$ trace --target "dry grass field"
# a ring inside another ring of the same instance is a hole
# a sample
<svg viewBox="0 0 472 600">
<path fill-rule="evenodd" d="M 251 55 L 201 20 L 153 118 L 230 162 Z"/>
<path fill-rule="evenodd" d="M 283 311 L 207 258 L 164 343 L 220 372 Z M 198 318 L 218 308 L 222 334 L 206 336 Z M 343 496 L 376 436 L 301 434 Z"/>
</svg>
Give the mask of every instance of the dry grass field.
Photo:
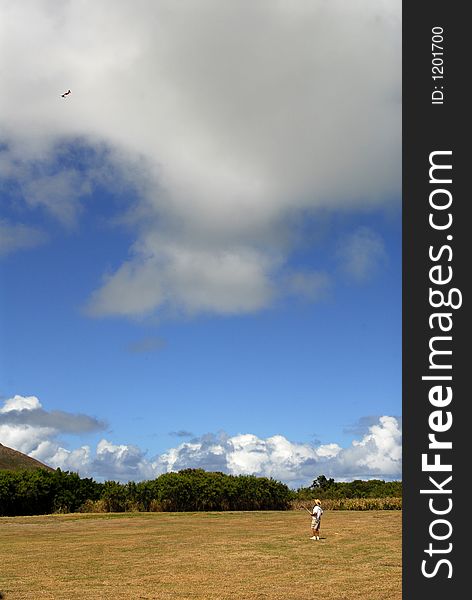
<svg viewBox="0 0 472 600">
<path fill-rule="evenodd" d="M 310 540 L 310 516 L 300 511 L 279 512 L 189 513 L 154 513 L 71 515 L 0 518 L 0 597 L 6 600 L 162 599 L 223 600 L 314 600 L 399 600 L 401 596 L 401 511 L 326 511 L 323 517 L 320 542 Z"/>
</svg>

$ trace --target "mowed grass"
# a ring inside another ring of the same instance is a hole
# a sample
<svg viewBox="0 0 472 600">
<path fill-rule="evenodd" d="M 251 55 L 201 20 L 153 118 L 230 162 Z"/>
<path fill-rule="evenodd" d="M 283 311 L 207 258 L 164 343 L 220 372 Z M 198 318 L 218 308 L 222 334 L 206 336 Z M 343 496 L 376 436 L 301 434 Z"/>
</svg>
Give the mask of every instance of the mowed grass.
<svg viewBox="0 0 472 600">
<path fill-rule="evenodd" d="M 6 600 L 147 599 L 237 600 L 284 599 L 301 600 L 317 598 L 325 600 L 399 600 L 401 596 L 401 511 L 324 511 L 320 542 L 310 540 L 310 516 L 300 511 L 262 512 L 205 513 L 154 513 L 70 515 L 0 518 L 0 596 Z"/>
</svg>

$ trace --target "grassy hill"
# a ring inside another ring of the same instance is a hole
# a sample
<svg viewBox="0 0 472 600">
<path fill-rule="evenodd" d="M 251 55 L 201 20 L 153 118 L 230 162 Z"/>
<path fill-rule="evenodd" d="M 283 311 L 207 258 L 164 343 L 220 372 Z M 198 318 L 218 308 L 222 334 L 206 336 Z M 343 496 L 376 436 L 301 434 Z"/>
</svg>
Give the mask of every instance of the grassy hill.
<svg viewBox="0 0 472 600">
<path fill-rule="evenodd" d="M 51 471 L 55 470 L 39 461 L 11 448 L 4 446 L 0 443 L 0 470 L 18 471 L 23 470 L 35 470 L 41 468 Z"/>
</svg>

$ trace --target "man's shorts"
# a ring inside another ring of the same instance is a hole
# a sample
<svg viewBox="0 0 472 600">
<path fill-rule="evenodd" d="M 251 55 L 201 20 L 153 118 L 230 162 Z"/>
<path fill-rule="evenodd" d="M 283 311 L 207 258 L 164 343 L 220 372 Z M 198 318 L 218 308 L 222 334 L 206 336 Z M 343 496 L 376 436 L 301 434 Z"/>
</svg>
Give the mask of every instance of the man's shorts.
<svg viewBox="0 0 472 600">
<path fill-rule="evenodd" d="M 319 529 L 320 525 L 320 518 L 312 517 L 311 528 L 317 530 L 315 529 Z"/>
</svg>

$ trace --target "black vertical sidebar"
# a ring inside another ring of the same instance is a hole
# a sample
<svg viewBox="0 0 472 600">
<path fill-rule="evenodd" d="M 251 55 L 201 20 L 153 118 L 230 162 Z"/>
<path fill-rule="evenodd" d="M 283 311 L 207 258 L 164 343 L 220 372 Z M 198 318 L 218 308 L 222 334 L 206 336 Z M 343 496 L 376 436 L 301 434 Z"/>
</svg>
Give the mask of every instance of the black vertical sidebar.
<svg viewBox="0 0 472 600">
<path fill-rule="evenodd" d="M 469 363 L 470 309 L 470 279 L 472 271 L 472 218 L 468 217 L 471 204 L 472 154 L 469 148 L 472 105 L 466 93 L 471 76 L 470 57 L 471 25 L 465 14 L 466 4 L 457 1 L 417 0 L 403 3 L 403 484 L 403 598 L 410 600 L 421 598 L 432 600 L 462 598 L 468 587 L 466 579 L 468 556 L 466 541 L 471 532 L 468 484 L 472 479 L 472 464 L 468 464 L 472 443 L 472 424 L 470 418 L 472 367 Z"/>
</svg>

